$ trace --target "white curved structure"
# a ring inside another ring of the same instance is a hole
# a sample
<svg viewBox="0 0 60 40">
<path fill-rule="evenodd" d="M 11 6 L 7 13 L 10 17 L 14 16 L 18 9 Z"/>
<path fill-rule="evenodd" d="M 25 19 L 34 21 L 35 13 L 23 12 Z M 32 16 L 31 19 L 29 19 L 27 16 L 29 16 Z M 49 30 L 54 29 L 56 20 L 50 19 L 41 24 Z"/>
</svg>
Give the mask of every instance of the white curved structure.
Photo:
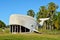
<svg viewBox="0 0 60 40">
<path fill-rule="evenodd" d="M 49 20 L 49 18 L 41 18 L 38 20 L 42 21 L 39 23 L 41 27 L 42 26 L 43 26 L 44 21 Z"/>
<path fill-rule="evenodd" d="M 10 26 L 10 31 L 15 34 L 15 33 L 20 32 L 35 32 L 33 31 L 38 32 L 38 25 L 34 18 L 30 16 L 26 16 L 18 14 L 14 14 L 10 16 L 9 24 Z M 49 18 L 42 18 L 38 19 L 42 21 L 39 23 L 41 27 L 42 26 L 43 26 L 44 21 L 49 20 Z"/>
<path fill-rule="evenodd" d="M 27 31 L 25 30 L 29 29 L 29 32 L 37 31 L 38 27 L 37 23 L 36 22 L 33 17 L 21 15 L 19 14 L 14 14 L 10 16 L 9 24 L 11 27 L 11 32 L 21 32 L 21 30 L 24 30 Z M 26 28 L 28 29 L 23 29 L 23 28 L 20 27 L 23 26 L 25 28 Z"/>
</svg>

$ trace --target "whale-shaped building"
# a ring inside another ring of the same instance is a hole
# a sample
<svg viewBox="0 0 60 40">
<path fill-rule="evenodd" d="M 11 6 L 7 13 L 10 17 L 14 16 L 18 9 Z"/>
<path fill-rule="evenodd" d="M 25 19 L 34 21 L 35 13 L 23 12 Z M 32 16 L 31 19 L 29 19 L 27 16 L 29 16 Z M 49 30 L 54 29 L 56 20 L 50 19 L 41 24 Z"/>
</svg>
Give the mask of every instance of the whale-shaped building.
<svg viewBox="0 0 60 40">
<path fill-rule="evenodd" d="M 37 31 L 38 33 L 38 27 L 37 23 L 33 17 L 23 15 L 17 14 L 13 14 L 10 16 L 9 23 L 10 27 L 10 31 L 13 33 L 17 33 L 26 32 L 32 32 Z"/>
<path fill-rule="evenodd" d="M 42 21 L 39 23 L 37 23 L 35 19 L 33 17 L 29 16 L 22 15 L 18 14 L 12 14 L 10 17 L 9 21 L 10 29 L 11 33 L 16 33 L 29 32 L 38 32 L 38 28 L 39 24 L 41 26 L 43 26 L 44 22 L 45 21 L 50 19 L 48 18 L 39 18 L 41 19 L 38 19 Z"/>
</svg>

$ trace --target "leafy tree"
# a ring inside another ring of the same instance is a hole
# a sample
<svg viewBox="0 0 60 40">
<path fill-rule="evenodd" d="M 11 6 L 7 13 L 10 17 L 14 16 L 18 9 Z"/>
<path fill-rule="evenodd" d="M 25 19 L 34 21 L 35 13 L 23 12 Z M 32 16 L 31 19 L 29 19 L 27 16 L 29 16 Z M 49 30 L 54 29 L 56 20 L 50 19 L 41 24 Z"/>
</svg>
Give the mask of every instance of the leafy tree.
<svg viewBox="0 0 60 40">
<path fill-rule="evenodd" d="M 2 28 L 6 27 L 6 24 L 2 21 L 0 19 L 0 28 Z"/>
<path fill-rule="evenodd" d="M 41 21 L 38 19 L 42 18 L 46 18 L 48 13 L 48 11 L 45 6 L 41 6 L 39 9 L 38 13 L 36 15 L 37 22 L 39 23 Z M 43 28 L 47 26 L 45 24 L 47 23 L 45 22 L 43 26 Z M 40 26 L 39 27 L 40 29 Z"/>
<path fill-rule="evenodd" d="M 55 3 L 51 2 L 49 3 L 48 4 L 48 10 L 53 13 L 55 12 L 58 7 Z"/>
<path fill-rule="evenodd" d="M 60 12 L 58 12 L 57 21 L 57 26 L 58 24 L 57 29 L 60 29 Z"/>
<path fill-rule="evenodd" d="M 49 26 L 47 26 L 51 28 L 49 29 L 53 29 L 54 22 L 54 18 L 56 11 L 56 10 L 58 7 L 55 3 L 51 2 L 48 4 L 48 17 L 51 19 L 49 21 L 51 22 L 48 22 Z"/>
<path fill-rule="evenodd" d="M 35 15 L 35 12 L 31 9 L 27 11 L 27 15 L 31 16 L 32 17 L 36 16 Z"/>
<path fill-rule="evenodd" d="M 56 10 L 58 7 L 55 3 L 51 2 L 49 4 L 48 2 L 48 6 L 47 10 L 45 6 L 41 6 L 38 13 L 36 15 L 37 21 L 40 22 L 39 19 L 40 18 L 50 18 L 47 22 L 46 20 L 44 24 L 47 24 L 43 26 L 46 26 L 47 29 L 53 29 L 55 26 L 55 22 L 57 19 Z"/>
<path fill-rule="evenodd" d="M 40 22 L 39 19 L 40 18 L 45 18 L 47 14 L 47 10 L 45 6 L 41 6 L 38 13 L 36 15 L 37 21 Z"/>
</svg>

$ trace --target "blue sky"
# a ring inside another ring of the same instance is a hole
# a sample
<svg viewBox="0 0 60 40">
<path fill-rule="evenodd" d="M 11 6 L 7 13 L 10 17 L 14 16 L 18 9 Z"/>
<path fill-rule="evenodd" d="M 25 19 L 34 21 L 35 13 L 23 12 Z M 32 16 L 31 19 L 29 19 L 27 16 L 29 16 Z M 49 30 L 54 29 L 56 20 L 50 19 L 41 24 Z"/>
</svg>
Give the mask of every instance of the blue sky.
<svg viewBox="0 0 60 40">
<path fill-rule="evenodd" d="M 59 4 L 59 7 L 57 11 L 60 11 L 60 0 L 0 0 L 0 20 L 1 20 L 7 24 L 8 26 L 9 22 L 9 18 L 11 14 L 19 14 L 26 15 L 28 10 L 31 9 L 33 9 L 35 13 L 37 13 L 39 9 L 39 7 L 44 5 L 47 6 L 49 2 L 53 2 L 57 4 L 58 6 Z"/>
</svg>

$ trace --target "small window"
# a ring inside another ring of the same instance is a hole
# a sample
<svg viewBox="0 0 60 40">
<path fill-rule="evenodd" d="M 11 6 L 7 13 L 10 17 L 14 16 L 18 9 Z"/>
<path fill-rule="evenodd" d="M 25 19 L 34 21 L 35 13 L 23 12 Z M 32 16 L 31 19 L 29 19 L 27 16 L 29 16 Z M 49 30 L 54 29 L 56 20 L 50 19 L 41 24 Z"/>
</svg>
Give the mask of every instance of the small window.
<svg viewBox="0 0 60 40">
<path fill-rule="evenodd" d="M 33 27 L 33 25 L 30 26 Z"/>
</svg>

